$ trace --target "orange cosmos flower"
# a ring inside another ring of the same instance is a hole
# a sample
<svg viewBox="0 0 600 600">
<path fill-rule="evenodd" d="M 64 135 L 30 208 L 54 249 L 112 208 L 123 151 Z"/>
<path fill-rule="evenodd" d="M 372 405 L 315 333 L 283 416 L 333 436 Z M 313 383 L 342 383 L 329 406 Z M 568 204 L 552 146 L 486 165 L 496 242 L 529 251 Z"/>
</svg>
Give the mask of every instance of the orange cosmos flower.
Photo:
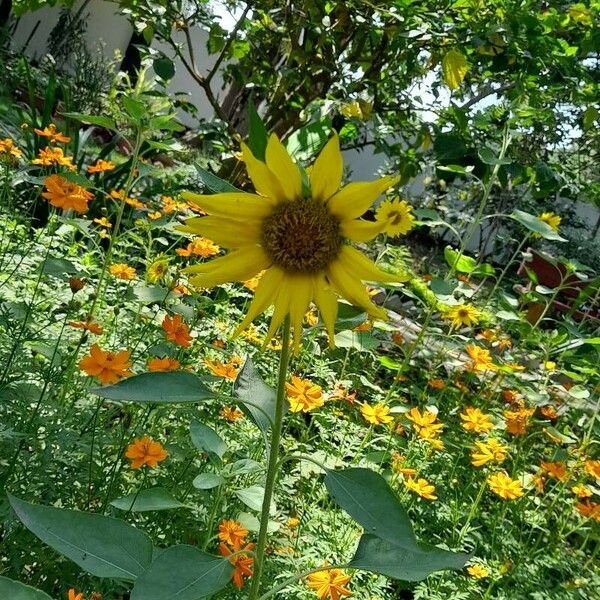
<svg viewBox="0 0 600 600">
<path fill-rule="evenodd" d="M 496 495 L 506 500 L 512 500 L 517 499 L 524 495 L 524 492 L 520 482 L 515 479 L 513 479 L 504 472 L 499 472 L 489 476 L 487 481 L 490 488 Z"/>
<path fill-rule="evenodd" d="M 529 425 L 529 420 L 535 411 L 536 409 L 522 408 L 516 411 L 505 411 L 504 414 L 507 431 L 513 435 L 518 436 L 525 435 Z"/>
<path fill-rule="evenodd" d="M 163 372 L 176 371 L 181 367 L 180 362 L 176 359 L 169 357 L 160 358 L 156 357 L 156 358 L 149 359 L 147 364 L 149 372 Z"/>
<path fill-rule="evenodd" d="M 446 386 L 445 382 L 441 379 L 433 379 L 429 380 L 428 385 L 434 389 L 440 390 L 445 388 Z"/>
<path fill-rule="evenodd" d="M 206 258 L 216 255 L 221 251 L 221 248 L 210 239 L 199 236 L 193 239 L 192 242 L 188 243 L 186 249 L 176 249 L 177 254 L 183 257 L 198 256 Z"/>
<path fill-rule="evenodd" d="M 493 371 L 497 369 L 497 367 L 494 363 L 489 350 L 473 344 L 469 344 L 465 349 L 471 360 L 468 364 L 467 368 L 471 371 L 476 372 Z"/>
<path fill-rule="evenodd" d="M 149 436 L 145 436 L 136 440 L 128 446 L 125 455 L 131 462 L 131 468 L 138 469 L 145 465 L 151 468 L 156 468 L 158 464 L 167 458 L 168 453 L 160 443 L 152 440 Z"/>
<path fill-rule="evenodd" d="M 596 521 L 600 522 L 600 504 L 592 501 L 588 499 L 583 502 L 579 502 L 575 505 L 577 510 L 583 517 L 590 518 Z"/>
<path fill-rule="evenodd" d="M 133 280 L 136 275 L 136 270 L 124 263 L 114 263 L 109 267 L 111 274 L 117 278 L 124 280 Z"/>
<path fill-rule="evenodd" d="M 232 575 L 232 580 L 237 589 L 242 589 L 244 585 L 244 577 L 251 577 L 253 574 L 253 557 L 250 557 L 245 554 L 239 554 L 235 556 L 232 556 L 229 560 L 234 567 L 234 571 Z M 219 543 L 219 550 L 221 555 L 227 557 L 231 556 L 233 553 L 224 542 Z M 249 551 L 254 550 L 254 544 L 250 543 L 245 546 L 242 550 Z"/>
<path fill-rule="evenodd" d="M 477 433 L 485 433 L 493 429 L 494 425 L 489 414 L 483 413 L 480 409 L 472 407 L 466 407 L 465 411 L 459 415 L 462 421 L 462 425 L 465 430 Z"/>
<path fill-rule="evenodd" d="M 302 412 L 306 413 L 310 411 L 323 406 L 325 402 L 321 387 L 311 382 L 310 380 L 302 379 L 296 376 L 292 376 L 291 383 L 285 383 L 291 412 Z"/>
<path fill-rule="evenodd" d="M 416 469 L 404 466 L 403 466 L 407 458 L 398 452 L 394 451 L 391 458 L 391 468 L 394 473 L 402 474 L 404 476 L 412 476 L 416 475 Z"/>
<path fill-rule="evenodd" d="M 101 335 L 103 333 L 103 329 L 101 325 L 97 323 L 85 321 L 70 321 L 66 324 L 76 329 L 80 329 L 88 331 L 93 334 L 97 335 Z"/>
<path fill-rule="evenodd" d="M 351 591 L 345 586 L 351 581 L 351 576 L 341 569 L 335 568 L 316 572 L 308 575 L 306 584 L 309 589 L 314 590 L 319 600 L 323 600 L 327 599 L 334 600 L 339 600 L 343 597 L 348 597 L 352 595 Z"/>
<path fill-rule="evenodd" d="M 69 156 L 65 156 L 63 150 L 60 148 L 45 147 L 44 149 L 40 149 L 38 158 L 32 160 L 31 163 L 36 165 L 47 166 L 52 166 L 54 165 L 67 167 L 71 171 L 75 171 L 75 166 L 72 162 L 73 158 Z"/>
<path fill-rule="evenodd" d="M 45 178 L 44 183 L 46 190 L 41 195 L 48 200 L 51 205 L 64 210 L 72 209 L 76 212 L 82 214 L 88 211 L 88 203 L 94 195 L 81 186 L 71 182 L 57 174 L 53 174 Z"/>
<path fill-rule="evenodd" d="M 235 520 L 223 520 L 219 525 L 219 530 L 218 537 L 220 541 L 226 543 L 235 550 L 238 551 L 245 542 L 249 532 L 248 529 L 244 528 L 241 523 Z"/>
<path fill-rule="evenodd" d="M 585 469 L 590 475 L 596 479 L 600 479 L 600 461 L 589 459 L 585 461 Z"/>
<path fill-rule="evenodd" d="M 436 489 L 434 485 L 428 483 L 426 479 L 420 478 L 416 480 L 410 477 L 404 482 L 405 487 L 410 490 L 416 493 L 425 499 L 430 500 L 437 500 L 437 496 L 435 494 Z"/>
<path fill-rule="evenodd" d="M 96 173 L 104 172 L 114 170 L 117 166 L 111 161 L 107 161 L 100 159 L 98 159 L 95 164 L 87 166 L 87 172 L 91 174 Z"/>
<path fill-rule="evenodd" d="M 586 486 L 582 484 L 577 484 L 571 488 L 571 490 L 574 494 L 580 498 L 588 498 L 592 496 L 593 494 L 591 490 Z"/>
<path fill-rule="evenodd" d="M 77 593 L 75 589 L 73 588 L 72 588 L 68 590 L 68 597 L 67 595 L 68 600 L 84 600 L 84 596 L 83 592 Z"/>
<path fill-rule="evenodd" d="M 6 138 L 0 141 L 0 156 L 4 155 L 4 154 L 8 155 L 9 159 L 14 159 L 18 158 L 22 156 L 22 150 L 16 146 L 12 139 Z"/>
<path fill-rule="evenodd" d="M 556 479 L 563 482 L 569 479 L 567 471 L 566 464 L 562 462 L 542 462 L 541 467 L 551 478 Z"/>
<path fill-rule="evenodd" d="M 243 417 L 243 412 L 235 407 L 228 406 L 224 406 L 220 412 L 220 416 L 230 422 L 234 422 Z"/>
<path fill-rule="evenodd" d="M 81 369 L 91 376 L 97 377 L 103 385 L 116 383 L 122 378 L 131 375 L 130 369 L 131 365 L 129 351 L 124 350 L 117 353 L 113 353 L 109 351 L 103 351 L 97 344 L 93 344 L 90 350 L 90 354 L 82 358 L 79 364 Z"/>
<path fill-rule="evenodd" d="M 229 362 L 225 363 L 218 361 L 213 361 L 206 359 L 204 362 L 210 371 L 216 376 L 231 380 L 235 380 L 239 371 L 239 362 L 236 360 L 230 360 Z"/>
<path fill-rule="evenodd" d="M 167 339 L 174 342 L 181 347 L 189 347 L 191 344 L 192 338 L 189 333 L 189 329 L 188 325 L 184 323 L 181 315 L 177 314 L 172 317 L 165 315 L 162 325 L 162 329 L 165 331 Z"/>
<path fill-rule="evenodd" d="M 370 405 L 364 402 L 361 406 L 360 411 L 363 417 L 369 424 L 373 425 L 388 424 L 394 421 L 394 417 L 389 415 L 390 411 L 389 407 L 381 403 L 378 403 L 374 405 Z"/>
<path fill-rule="evenodd" d="M 34 128 L 34 132 L 39 136 L 49 138 L 50 144 L 59 143 L 69 143 L 71 139 L 70 137 L 66 136 L 57 130 L 55 124 L 50 124 L 42 130 Z"/>
<path fill-rule="evenodd" d="M 356 392 L 349 389 L 341 383 L 337 383 L 329 397 L 329 399 L 333 401 L 336 400 L 345 401 L 352 405 L 356 400 Z"/>
</svg>

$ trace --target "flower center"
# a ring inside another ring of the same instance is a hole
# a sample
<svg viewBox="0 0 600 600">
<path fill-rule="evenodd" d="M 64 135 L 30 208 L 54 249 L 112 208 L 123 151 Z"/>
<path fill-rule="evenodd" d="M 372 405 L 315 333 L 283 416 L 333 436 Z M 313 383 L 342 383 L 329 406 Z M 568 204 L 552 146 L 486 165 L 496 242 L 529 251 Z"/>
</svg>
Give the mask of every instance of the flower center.
<svg viewBox="0 0 600 600">
<path fill-rule="evenodd" d="M 398 211 L 394 211 L 389 214 L 388 220 L 389 219 L 390 220 L 392 225 L 397 225 L 401 224 L 403 219 L 403 215 L 399 212 Z"/>
<path fill-rule="evenodd" d="M 303 199 L 279 204 L 270 215 L 263 220 L 262 229 L 262 245 L 275 264 L 288 272 L 315 273 L 324 269 L 335 259 L 342 245 L 342 238 L 340 234 L 338 221 L 321 202 Z"/>
</svg>

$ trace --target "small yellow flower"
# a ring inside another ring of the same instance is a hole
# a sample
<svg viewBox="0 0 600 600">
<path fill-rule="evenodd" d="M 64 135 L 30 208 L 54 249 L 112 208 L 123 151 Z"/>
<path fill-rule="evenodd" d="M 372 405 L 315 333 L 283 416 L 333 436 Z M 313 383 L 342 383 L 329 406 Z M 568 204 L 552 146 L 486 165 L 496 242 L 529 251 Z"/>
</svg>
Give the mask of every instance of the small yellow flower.
<svg viewBox="0 0 600 600">
<path fill-rule="evenodd" d="M 478 322 L 481 315 L 480 311 L 471 304 L 461 304 L 448 308 L 443 315 L 443 318 L 451 321 L 451 327 L 457 329 L 463 326 L 470 327 L 477 325 Z"/>
<path fill-rule="evenodd" d="M 426 479 L 420 478 L 416 480 L 410 477 L 404 482 L 405 487 L 410 490 L 416 493 L 425 499 L 430 500 L 437 500 L 437 496 L 435 494 L 436 489 L 434 485 L 428 483 Z"/>
<path fill-rule="evenodd" d="M 499 472 L 489 476 L 487 480 L 490 489 L 498 496 L 506 500 L 512 500 L 517 499 L 523 496 L 524 492 L 520 482 L 517 480 L 513 479 L 504 472 Z"/>
<path fill-rule="evenodd" d="M 468 344 L 465 349 L 471 360 L 468 365 L 468 369 L 474 372 L 485 371 L 492 371 L 497 369 L 497 367 L 494 363 L 489 350 L 473 344 Z"/>
<path fill-rule="evenodd" d="M 407 477 L 411 477 L 417 474 L 414 468 L 403 466 L 406 460 L 405 456 L 401 455 L 398 451 L 394 451 L 392 455 L 391 466 L 393 472 Z"/>
<path fill-rule="evenodd" d="M 296 517 L 291 517 L 287 520 L 286 524 L 289 529 L 293 529 L 297 528 L 300 523 L 300 519 Z"/>
<path fill-rule="evenodd" d="M 542 221 L 549 225 L 553 230 L 557 232 L 559 228 L 562 218 L 558 215 L 552 212 L 543 212 L 538 218 Z"/>
<path fill-rule="evenodd" d="M 363 417 L 369 424 L 374 425 L 388 424 L 394 421 L 394 417 L 389 415 L 390 411 L 389 407 L 381 403 L 378 403 L 374 405 L 370 405 L 364 402 L 361 406 L 360 411 Z"/>
<path fill-rule="evenodd" d="M 112 227 L 112 223 L 105 217 L 100 217 L 102 218 L 97 218 L 93 219 L 93 222 L 97 224 L 101 227 L 110 228 Z"/>
<path fill-rule="evenodd" d="M 157 220 L 161 218 L 162 217 L 162 213 L 159 211 L 152 211 L 154 212 L 149 212 L 147 215 L 150 220 Z"/>
<path fill-rule="evenodd" d="M 583 484 L 578 484 L 574 486 L 571 489 L 574 494 L 580 498 L 588 498 L 592 496 L 593 494 L 591 490 L 586 486 Z"/>
<path fill-rule="evenodd" d="M 340 600 L 341 597 L 348 597 L 352 595 L 350 591 L 346 586 L 351 581 L 351 576 L 346 574 L 342 569 L 333 568 L 328 570 L 320 571 L 308 575 L 307 580 L 307 587 L 315 592 L 319 600 Z"/>
<path fill-rule="evenodd" d="M 107 161 L 100 159 L 98 159 L 95 164 L 89 165 L 87 168 L 87 172 L 91 174 L 96 173 L 104 172 L 114 170 L 117 166 L 111 161 Z"/>
<path fill-rule="evenodd" d="M 384 232 L 391 236 L 405 235 L 413 228 L 415 220 L 412 207 L 407 201 L 398 199 L 388 200 L 381 203 L 376 212 L 376 222 L 380 224 Z"/>
<path fill-rule="evenodd" d="M 226 420 L 230 422 L 234 422 L 243 417 L 243 412 L 236 407 L 228 406 L 224 406 L 220 412 L 220 416 Z"/>
<path fill-rule="evenodd" d="M 482 565 L 478 564 L 474 564 L 467 567 L 468 574 L 477 579 L 481 579 L 489 577 L 490 573 L 488 569 Z"/>
<path fill-rule="evenodd" d="M 481 441 L 475 441 L 475 447 L 472 451 L 471 456 L 471 464 L 476 467 L 480 467 L 491 462 L 502 463 L 506 458 L 508 451 L 508 447 L 502 444 L 497 440 L 492 438 L 492 439 Z"/>
<path fill-rule="evenodd" d="M 147 269 L 146 274 L 146 278 L 148 282 L 153 283 L 157 283 L 165 278 L 168 272 L 169 262 L 167 258 L 157 258 Z"/>
<path fill-rule="evenodd" d="M 323 406 L 325 402 L 321 387 L 311 382 L 310 380 L 302 379 L 296 376 L 292 376 L 291 383 L 285 383 L 291 412 L 307 412 Z"/>
<path fill-rule="evenodd" d="M 434 423 L 437 419 L 437 414 L 434 412 L 426 408 L 422 414 L 418 407 L 413 407 L 406 415 L 407 419 L 412 422 L 413 428 L 417 431 L 422 427 L 426 427 Z"/>
<path fill-rule="evenodd" d="M 117 278 L 125 280 L 131 280 L 135 278 L 136 274 L 136 270 L 126 264 L 122 263 L 113 263 L 109 269 L 111 274 Z"/>
<path fill-rule="evenodd" d="M 17 146 L 15 144 L 13 140 L 9 138 L 4 138 L 6 139 L 0 140 L 0 156 L 6 154 L 10 158 L 14 159 L 18 158 L 22 156 L 22 150 Z"/>
<path fill-rule="evenodd" d="M 465 430 L 477 433 L 485 433 L 494 428 L 494 425 L 489 414 L 483 413 L 480 409 L 472 407 L 466 407 L 464 412 L 460 413 L 460 417 L 462 421 L 462 425 Z"/>
<path fill-rule="evenodd" d="M 38 158 L 32 160 L 31 163 L 36 165 L 45 166 L 52 166 L 54 165 L 67 167 L 70 170 L 75 171 L 75 166 L 73 163 L 73 158 L 69 156 L 65 156 L 63 150 L 60 148 L 45 147 L 47 148 L 40 149 Z"/>
</svg>

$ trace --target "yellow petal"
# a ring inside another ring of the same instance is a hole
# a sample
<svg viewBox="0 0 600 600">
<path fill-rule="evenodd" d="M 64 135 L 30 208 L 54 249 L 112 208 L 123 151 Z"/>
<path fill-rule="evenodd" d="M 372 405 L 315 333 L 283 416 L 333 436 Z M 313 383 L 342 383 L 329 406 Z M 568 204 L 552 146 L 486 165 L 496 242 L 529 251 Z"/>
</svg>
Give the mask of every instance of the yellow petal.
<svg viewBox="0 0 600 600">
<path fill-rule="evenodd" d="M 210 195 L 195 194 L 190 192 L 183 192 L 182 197 L 186 200 L 198 206 L 211 215 L 234 219 L 259 219 L 263 218 L 272 212 L 274 206 L 266 199 L 254 194 L 250 194 L 241 192 L 237 193 L 225 193 Z"/>
<path fill-rule="evenodd" d="M 266 163 L 268 168 L 277 178 L 283 190 L 286 199 L 291 201 L 302 197 L 302 185 L 300 173 L 298 168 L 289 155 L 287 151 L 275 134 L 271 134 L 266 147 Z"/>
<path fill-rule="evenodd" d="M 232 337 L 237 337 L 258 315 L 266 310 L 269 306 L 275 302 L 284 277 L 284 272 L 280 269 L 276 267 L 272 267 L 261 277 L 253 299 L 246 315 L 243 320 L 235 331 Z"/>
<path fill-rule="evenodd" d="M 372 205 L 375 200 L 386 190 L 397 183 L 400 178 L 396 176 L 388 176 L 369 182 L 354 182 L 345 186 L 332 197 L 328 202 L 328 207 L 331 213 L 343 222 L 357 218 L 363 215 Z"/>
<path fill-rule="evenodd" d="M 384 231 L 387 224 L 386 222 L 374 222 L 363 220 L 358 220 L 356 219 L 343 222 L 340 226 L 340 232 L 342 236 L 356 242 L 368 242 Z"/>
<path fill-rule="evenodd" d="M 176 227 L 177 230 L 201 235 L 206 237 L 224 248 L 238 248 L 242 246 L 248 246 L 260 243 L 261 231 L 259 222 L 249 220 L 241 221 L 219 217 L 207 216 L 209 217 L 196 217 L 188 219 L 185 225 Z"/>
<path fill-rule="evenodd" d="M 314 301 L 319 310 L 321 318 L 324 324 L 328 334 L 330 347 L 333 348 L 335 340 L 335 326 L 338 310 L 337 296 L 331 287 L 327 282 L 324 277 L 318 276 L 314 282 Z"/>
<path fill-rule="evenodd" d="M 242 142 L 241 145 L 243 158 L 250 178 L 255 188 L 258 193 L 271 199 L 274 204 L 286 198 L 282 187 L 274 173 L 268 168 L 266 164 L 254 157 L 248 146 Z"/>
<path fill-rule="evenodd" d="M 339 260 L 330 263 L 327 273 L 328 278 L 341 295 L 354 305 L 362 308 L 368 312 L 371 316 L 385 320 L 387 317 L 385 310 L 377 306 L 371 301 L 363 284 L 359 279 L 345 268 L 344 263 Z"/>
<path fill-rule="evenodd" d="M 331 197 L 340 187 L 343 173 L 343 161 L 339 145 L 339 138 L 335 133 L 321 151 L 310 171 L 310 180 L 312 197 L 317 200 L 325 201 Z"/>
<path fill-rule="evenodd" d="M 359 251 L 351 246 L 346 245 L 342 247 L 338 256 L 338 260 L 342 262 L 346 270 L 352 273 L 359 279 L 365 281 L 396 282 L 405 281 L 408 279 L 400 275 L 396 275 L 385 272 L 379 269 L 372 261 Z"/>
<path fill-rule="evenodd" d="M 244 281 L 252 277 L 262 270 L 267 269 L 270 265 L 270 259 L 259 246 L 242 247 L 224 256 L 201 264 L 194 265 L 184 269 L 184 273 L 196 275 L 189 281 L 195 286 L 203 288 L 214 287 L 226 282 Z"/>
<path fill-rule="evenodd" d="M 289 288 L 286 284 L 280 287 L 275 303 L 275 307 L 268 331 L 263 345 L 263 349 L 268 345 L 269 341 L 273 338 L 289 311 L 290 301 L 290 293 Z"/>
<path fill-rule="evenodd" d="M 312 277 L 307 275 L 296 275 L 286 280 L 286 286 L 289 287 L 290 301 L 290 314 L 291 324 L 293 328 L 293 342 L 294 354 L 298 355 L 303 329 L 303 319 L 313 295 L 313 284 Z"/>
</svg>

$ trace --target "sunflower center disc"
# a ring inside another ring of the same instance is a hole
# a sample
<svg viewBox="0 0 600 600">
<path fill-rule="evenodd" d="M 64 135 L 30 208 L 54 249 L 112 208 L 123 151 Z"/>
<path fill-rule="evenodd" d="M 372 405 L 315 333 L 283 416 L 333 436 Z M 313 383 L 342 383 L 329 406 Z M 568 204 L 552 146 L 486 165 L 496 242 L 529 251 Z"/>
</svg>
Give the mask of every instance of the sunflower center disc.
<svg viewBox="0 0 600 600">
<path fill-rule="evenodd" d="M 316 273 L 326 268 L 337 255 L 342 245 L 342 240 L 339 230 L 339 222 L 330 214 L 322 203 L 312 200 L 298 200 L 279 204 L 271 215 L 264 219 L 262 229 L 262 239 L 263 247 L 276 265 L 289 272 Z"/>
</svg>

